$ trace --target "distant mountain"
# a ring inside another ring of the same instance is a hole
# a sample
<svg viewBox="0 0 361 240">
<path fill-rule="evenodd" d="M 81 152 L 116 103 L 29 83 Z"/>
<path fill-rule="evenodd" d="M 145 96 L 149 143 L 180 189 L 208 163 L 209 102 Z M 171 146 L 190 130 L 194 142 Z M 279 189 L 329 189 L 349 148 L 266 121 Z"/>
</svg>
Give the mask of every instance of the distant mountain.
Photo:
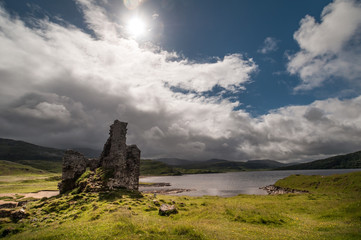
<svg viewBox="0 0 361 240">
<path fill-rule="evenodd" d="M 64 153 L 64 150 L 46 147 L 40 146 L 22 141 L 7 139 L 0 138 L 0 159 L 3 160 L 13 161 L 20 160 L 40 160 L 57 161 L 61 160 Z"/>
<path fill-rule="evenodd" d="M 140 172 L 141 176 L 148 176 L 171 175 L 181 175 L 181 172 L 177 170 L 171 166 L 162 162 L 158 161 L 145 159 L 141 159 L 140 168 Z"/>
<path fill-rule="evenodd" d="M 62 165 L 61 161 L 64 154 L 65 150 L 40 146 L 30 143 L 22 141 L 17 140 L 7 139 L 0 138 L 0 160 L 5 160 L 14 162 L 28 166 L 30 166 L 34 168 L 52 172 L 61 172 Z M 100 156 L 101 151 L 87 148 L 75 148 L 73 149 L 83 154 L 87 157 L 91 158 L 95 158 Z"/>
<path fill-rule="evenodd" d="M 162 162 L 170 166 L 187 169 L 206 169 L 214 171 L 224 172 L 231 171 L 257 170 L 266 169 L 273 169 L 286 166 L 288 165 L 276 161 L 270 160 L 250 160 L 246 162 L 231 161 L 223 159 L 212 159 L 205 161 L 196 161 L 174 158 L 162 158 L 160 159 L 153 159 L 156 161 Z"/>
<path fill-rule="evenodd" d="M 360 151 L 352 153 L 343 155 L 339 155 L 332 157 L 328 158 L 300 164 L 289 166 L 278 168 L 281 170 L 296 170 L 317 169 L 344 169 L 357 168 L 361 168 L 361 151 Z"/>
<path fill-rule="evenodd" d="M 183 166 L 184 168 L 203 169 L 208 169 L 214 171 L 224 172 L 235 171 L 242 171 L 246 170 L 243 165 L 245 164 L 242 162 L 235 162 L 222 159 L 210 159 L 210 160 L 199 162 L 189 165 Z"/>
<path fill-rule="evenodd" d="M 244 163 L 244 167 L 248 169 L 273 169 L 287 166 L 288 164 L 281 163 L 277 161 L 271 160 L 250 160 Z"/>
<path fill-rule="evenodd" d="M 158 158 L 153 160 L 164 163 L 170 166 L 182 166 L 191 164 L 196 163 L 199 161 L 194 161 L 190 160 L 175 158 Z"/>
</svg>

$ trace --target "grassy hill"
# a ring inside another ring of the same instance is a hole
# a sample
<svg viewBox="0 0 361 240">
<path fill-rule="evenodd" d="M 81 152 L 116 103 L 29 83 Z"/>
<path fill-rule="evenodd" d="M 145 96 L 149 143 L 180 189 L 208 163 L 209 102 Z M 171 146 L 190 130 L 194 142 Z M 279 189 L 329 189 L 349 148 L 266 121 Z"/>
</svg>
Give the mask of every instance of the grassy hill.
<svg viewBox="0 0 361 240">
<path fill-rule="evenodd" d="M 42 190 L 57 190 L 57 185 L 60 179 L 60 173 L 53 173 L 40 169 L 34 168 L 28 165 L 25 165 L 15 162 L 0 160 L 0 194 L 7 193 L 23 193 L 36 192 Z M 1 220 L 0 222 L 0 229 L 1 227 Z M 2 200 L 1 196 L 0 200 Z"/>
<path fill-rule="evenodd" d="M 14 162 L 42 170 L 55 173 L 60 173 L 62 166 L 62 158 L 65 150 L 59 149 L 40 146 L 26 142 L 17 140 L 7 139 L 0 138 L 0 159 Z M 76 149 L 89 157 L 99 156 L 99 151 L 90 149 L 82 148 Z"/>
<path fill-rule="evenodd" d="M 42 174 L 46 172 L 43 170 L 34 168 L 30 166 L 17 163 L 3 160 L 0 160 L 0 176 L 22 175 L 37 174 Z"/>
<path fill-rule="evenodd" d="M 56 160 L 58 161 L 46 160 L 17 160 L 16 163 L 18 163 L 29 166 L 49 172 L 54 173 L 61 173 L 62 171 L 62 161 Z"/>
<path fill-rule="evenodd" d="M 3 159 L 11 161 L 24 160 L 37 160 L 60 161 L 64 153 L 64 150 L 52 148 L 44 147 L 29 143 L 22 141 L 7 139 L 0 138 L 0 159 Z"/>
<path fill-rule="evenodd" d="M 143 159 L 141 159 L 140 170 L 140 175 L 143 176 L 150 176 L 169 175 L 180 175 L 181 173 L 172 167 L 164 163 L 158 161 Z"/>
<path fill-rule="evenodd" d="M 339 174 L 327 176 L 314 175 L 310 176 L 300 175 L 292 175 L 284 179 L 279 180 L 275 184 L 276 186 L 294 189 L 300 190 L 304 190 L 308 191 L 312 193 L 327 194 L 332 193 L 339 195 L 344 195 L 355 194 L 361 197 L 361 171 L 357 172 L 343 174 Z M 361 214 L 361 207 L 359 211 Z"/>
<path fill-rule="evenodd" d="M 278 168 L 281 170 L 296 170 L 317 169 L 344 169 L 361 168 L 361 151 L 357 151 L 359 152 L 349 153 L 351 154 L 340 155 L 324 159 L 314 161 L 307 163 L 300 164 L 284 167 Z"/>
<path fill-rule="evenodd" d="M 273 169 L 285 166 L 288 164 L 284 164 L 277 161 L 271 160 L 250 160 L 244 163 L 244 167 L 247 169 L 257 170 L 268 169 Z"/>
<path fill-rule="evenodd" d="M 205 161 L 194 161 L 182 159 L 172 158 L 163 158 L 154 160 L 159 161 L 176 168 L 180 171 L 190 171 L 192 168 L 192 171 L 201 170 L 212 172 L 229 172 L 234 171 L 257 170 L 268 170 L 278 168 L 287 165 L 285 164 L 271 160 L 250 160 L 246 162 L 235 161 L 231 161 L 222 159 L 212 159 Z"/>
</svg>

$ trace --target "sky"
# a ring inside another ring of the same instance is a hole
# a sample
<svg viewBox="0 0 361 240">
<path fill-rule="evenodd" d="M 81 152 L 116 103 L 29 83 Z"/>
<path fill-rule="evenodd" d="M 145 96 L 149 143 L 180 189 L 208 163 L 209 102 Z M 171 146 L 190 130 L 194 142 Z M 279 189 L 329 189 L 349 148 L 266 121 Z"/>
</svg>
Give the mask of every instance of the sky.
<svg viewBox="0 0 361 240">
<path fill-rule="evenodd" d="M 199 160 L 216 158 L 240 161 L 255 159 L 270 159 L 285 162 L 308 161 L 361 150 L 361 0 L 276 0 L 229 0 L 225 1 L 207 0 L 64 0 L 60 1 L 38 0 L 0 0 L 0 137 L 21 140 L 45 146 L 60 148 L 86 148 L 101 149 L 108 136 L 109 126 L 115 119 L 128 122 L 127 144 L 138 144 L 144 158 L 172 157 Z"/>
</svg>

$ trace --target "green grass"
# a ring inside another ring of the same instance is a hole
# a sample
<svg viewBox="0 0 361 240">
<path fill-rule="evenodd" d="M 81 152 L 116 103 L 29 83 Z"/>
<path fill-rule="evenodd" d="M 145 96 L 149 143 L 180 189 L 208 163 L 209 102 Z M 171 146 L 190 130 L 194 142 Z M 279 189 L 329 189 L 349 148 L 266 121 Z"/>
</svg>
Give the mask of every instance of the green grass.
<svg viewBox="0 0 361 240">
<path fill-rule="evenodd" d="M 277 186 L 290 188 L 300 190 L 306 190 L 312 193 L 325 194 L 347 195 L 351 194 L 361 196 L 361 171 L 345 174 L 340 174 L 328 176 L 312 175 L 314 176 L 296 175 L 292 175 L 284 179 L 279 180 L 274 184 Z"/>
<path fill-rule="evenodd" d="M 42 174 L 46 172 L 42 170 L 34 168 L 30 166 L 17 163 L 3 160 L 0 160 L 0 176 L 26 175 L 33 174 Z"/>
<path fill-rule="evenodd" d="M 186 174 L 193 174 L 216 173 L 227 172 L 238 171 L 243 170 L 239 168 L 228 168 L 216 166 L 207 166 L 203 163 L 199 165 L 195 165 L 190 167 L 173 167 L 162 162 L 151 160 L 141 159 L 140 172 L 141 176 L 172 176 Z"/>
<path fill-rule="evenodd" d="M 169 176 L 176 175 L 180 175 L 181 173 L 173 168 L 164 163 L 152 160 L 142 159 L 141 161 L 140 168 L 140 172 L 141 176 L 152 176 L 171 175 Z"/>
<path fill-rule="evenodd" d="M 42 190 L 57 190 L 57 185 L 60 180 L 60 174 L 52 173 L 48 172 L 44 170 L 33 168 L 33 167 L 12 162 L 0 160 L 0 193 L 23 193 L 36 192 Z"/>
<path fill-rule="evenodd" d="M 43 190 L 58 190 L 57 185 L 59 182 L 58 178 L 54 179 L 54 177 L 58 177 L 60 175 L 48 174 L 42 175 L 31 175 L 19 177 L 15 176 L 0 176 L 0 193 L 24 193 L 37 192 Z"/>
<path fill-rule="evenodd" d="M 39 160 L 18 160 L 17 163 L 23 164 L 35 168 L 47 171 L 48 172 L 57 173 L 61 173 L 62 171 L 62 161 L 57 161 Z"/>
<path fill-rule="evenodd" d="M 276 183 L 284 187 L 310 190 L 310 194 L 291 194 L 272 196 L 241 195 L 227 198 L 215 197 L 158 196 L 156 200 L 160 203 L 175 204 L 180 213 L 166 217 L 158 216 L 158 208 L 155 203 L 152 195 L 141 195 L 136 192 L 122 191 L 99 193 L 86 193 L 64 195 L 31 203 L 28 207 L 30 217 L 18 223 L 13 223 L 4 220 L 0 225 L 0 234 L 9 233 L 4 239 L 179 239 L 361 239 L 361 195 L 359 189 L 361 178 L 361 172 L 327 177 L 303 176 L 292 176 Z"/>
</svg>

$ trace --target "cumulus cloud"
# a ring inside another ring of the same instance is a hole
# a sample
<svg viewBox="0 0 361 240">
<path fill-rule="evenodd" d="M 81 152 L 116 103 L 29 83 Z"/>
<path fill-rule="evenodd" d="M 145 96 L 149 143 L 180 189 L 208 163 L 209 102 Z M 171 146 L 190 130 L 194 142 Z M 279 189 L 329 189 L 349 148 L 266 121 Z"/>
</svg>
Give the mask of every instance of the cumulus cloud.
<svg viewBox="0 0 361 240">
<path fill-rule="evenodd" d="M 19 18 L 10 15 L 0 7 L 0 55 L 5 57 L 0 58 L 0 136 L 24 140 L 53 147 L 84 147 L 101 148 L 107 138 L 108 128 L 115 118 L 129 122 L 128 143 L 136 143 L 142 150 L 143 157 L 178 157 L 196 159 L 223 158 L 235 160 L 264 158 L 290 161 L 358 150 L 361 134 L 361 97 L 348 100 L 331 99 L 315 102 L 308 106 L 291 106 L 275 110 L 266 115 L 255 118 L 243 110 L 234 110 L 241 103 L 203 94 L 216 86 L 235 92 L 245 88 L 257 66 L 252 59 L 248 59 L 238 54 L 231 54 L 212 63 L 202 63 L 192 62 L 173 53 L 155 47 L 142 49 L 135 41 L 122 38 L 118 28 L 107 18 L 105 10 L 92 1 L 78 0 L 87 21 L 95 37 L 71 25 L 59 25 L 48 20 L 38 20 L 31 28 Z M 171 87 L 181 88 L 189 91 L 174 92 Z"/>
<path fill-rule="evenodd" d="M 323 10 L 320 23 L 316 22 L 315 18 L 308 15 L 301 20 L 299 30 L 294 34 L 294 38 L 298 43 L 301 49 L 298 53 L 290 56 L 290 61 L 288 65 L 288 71 L 292 74 L 298 74 L 303 82 L 294 90 L 308 90 L 320 86 L 326 82 L 333 79 L 341 79 L 353 82 L 359 86 L 361 71 L 360 64 L 361 66 L 361 2 L 354 0 L 335 0 L 334 2 L 326 6 Z"/>
<path fill-rule="evenodd" d="M 275 38 L 269 37 L 267 37 L 264 41 L 263 46 L 259 49 L 258 50 L 259 53 L 266 54 L 277 50 L 278 49 L 277 42 L 278 42 Z"/>
<path fill-rule="evenodd" d="M 175 119 L 183 119 L 182 115 L 206 113 L 209 118 L 212 108 L 220 108 L 219 99 L 202 97 L 202 92 L 211 90 L 216 85 L 230 91 L 244 88 L 243 85 L 249 81 L 249 75 L 256 70 L 257 66 L 252 59 L 247 59 L 238 54 L 228 55 L 214 63 L 199 64 L 180 57 L 174 52 L 167 52 L 155 47 L 150 49 L 142 48 L 134 41 L 120 37 L 117 27 L 107 18 L 105 10 L 91 1 L 79 0 L 78 3 L 81 7 L 88 25 L 96 35 L 96 38 L 71 25 L 61 26 L 46 19 L 35 21 L 30 28 L 18 17 L 9 15 L 4 9 L 0 8 L 1 43 L 0 54 L 5 57 L 0 59 L 0 72 L 2 84 L 1 93 L 1 109 L 4 126 L 3 132 L 8 132 L 8 128 L 12 123 L 25 124 L 32 123 L 31 129 L 14 134 L 14 136 L 28 135 L 36 129 L 44 133 L 44 140 L 38 139 L 44 143 L 52 143 L 47 138 L 52 137 L 57 142 L 69 143 L 66 139 L 75 128 L 79 127 L 77 140 L 88 130 L 96 135 L 106 137 L 107 127 L 88 129 L 101 124 L 108 125 L 112 119 L 118 118 L 140 125 L 134 138 L 150 138 L 161 132 L 157 126 L 163 122 L 171 124 L 174 132 L 182 132 L 180 128 L 176 129 Z M 43 121 L 57 125 L 61 132 L 45 137 L 47 130 Z M 178 87 L 191 91 L 188 95 L 173 92 L 170 87 Z M 94 146 L 104 140 L 94 138 Z M 225 100 L 231 109 L 234 104 Z M 104 130 L 104 134 L 99 135 L 98 129 Z"/>
</svg>

